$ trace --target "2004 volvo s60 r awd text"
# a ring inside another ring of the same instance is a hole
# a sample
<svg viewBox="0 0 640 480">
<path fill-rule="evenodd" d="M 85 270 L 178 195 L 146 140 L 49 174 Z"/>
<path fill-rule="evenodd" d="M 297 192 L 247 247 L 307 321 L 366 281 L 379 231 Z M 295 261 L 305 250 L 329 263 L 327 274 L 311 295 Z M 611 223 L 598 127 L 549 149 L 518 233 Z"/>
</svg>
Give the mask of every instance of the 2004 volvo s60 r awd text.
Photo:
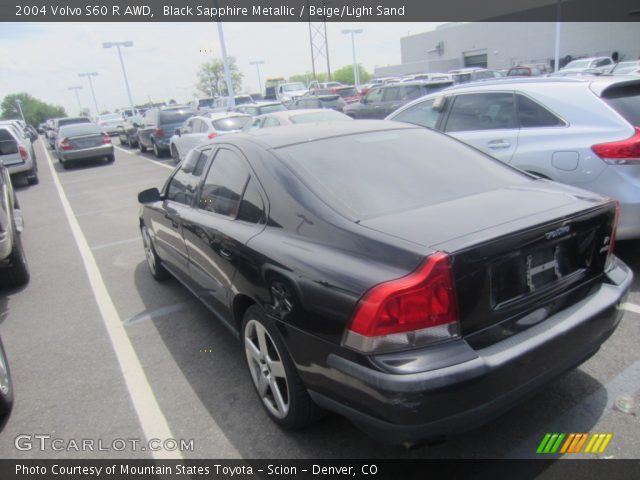
<svg viewBox="0 0 640 480">
<path fill-rule="evenodd" d="M 525 174 L 442 134 L 419 127 L 385 121 L 361 121 L 283 127 L 221 137 L 191 151 L 162 188 L 141 191 L 140 226 L 151 273 L 158 281 L 172 273 L 242 340 L 250 376 L 269 416 L 282 427 L 299 428 L 312 422 L 321 408 L 340 413 L 382 441 L 407 444 L 472 428 L 519 402 L 523 397 L 589 358 L 614 331 L 621 317 L 619 306 L 629 289 L 633 273 L 612 254 L 617 213 L 616 203 L 602 196 Z"/>
</svg>

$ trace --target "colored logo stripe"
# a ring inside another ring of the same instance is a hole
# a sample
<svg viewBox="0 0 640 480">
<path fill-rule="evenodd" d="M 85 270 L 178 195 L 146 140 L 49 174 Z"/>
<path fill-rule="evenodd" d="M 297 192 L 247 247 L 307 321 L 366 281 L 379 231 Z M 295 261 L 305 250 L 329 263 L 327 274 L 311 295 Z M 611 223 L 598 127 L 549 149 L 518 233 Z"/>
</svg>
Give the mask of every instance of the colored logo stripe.
<svg viewBox="0 0 640 480">
<path fill-rule="evenodd" d="M 537 454 L 553 454 L 557 453 L 564 454 L 576 454 L 582 452 L 585 445 L 584 453 L 603 453 L 612 438 L 612 433 L 596 433 L 592 434 L 586 433 L 571 433 L 567 435 L 563 433 L 546 433 L 537 449 Z"/>
</svg>

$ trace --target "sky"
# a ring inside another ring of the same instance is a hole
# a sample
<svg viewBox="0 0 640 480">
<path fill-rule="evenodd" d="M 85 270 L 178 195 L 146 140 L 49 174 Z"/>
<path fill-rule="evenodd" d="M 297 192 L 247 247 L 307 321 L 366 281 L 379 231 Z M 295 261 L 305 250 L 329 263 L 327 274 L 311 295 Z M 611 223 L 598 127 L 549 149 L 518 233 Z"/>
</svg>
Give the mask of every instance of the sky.
<svg viewBox="0 0 640 480">
<path fill-rule="evenodd" d="M 121 49 L 134 103 L 175 100 L 181 103 L 192 100 L 196 93 L 197 72 L 200 64 L 213 58 L 221 58 L 216 23 L 191 23 L 0 23 L 0 98 L 11 93 L 26 92 L 46 102 L 63 106 L 70 115 L 79 112 L 75 93 L 68 87 L 83 86 L 78 92 L 82 107 L 95 111 L 87 78 L 78 78 L 80 72 L 98 72 L 99 76 L 93 78 L 94 90 L 100 110 L 112 110 L 128 105 L 125 85 L 116 49 L 102 49 L 102 42 L 132 40 L 135 46 Z M 291 75 L 311 71 L 309 31 L 307 22 L 283 23 L 228 23 L 223 23 L 227 54 L 235 57 L 243 78 L 243 92 L 259 91 L 256 67 L 248 62 L 261 60 L 260 73 L 263 86 L 265 78 Z M 400 63 L 400 37 L 433 30 L 439 23 L 329 23 L 327 29 L 331 70 L 352 64 L 351 36 L 340 33 L 344 29 L 359 28 L 364 31 L 355 37 L 357 61 L 372 73 L 375 67 Z M 324 64 L 316 69 L 326 71 Z"/>
</svg>

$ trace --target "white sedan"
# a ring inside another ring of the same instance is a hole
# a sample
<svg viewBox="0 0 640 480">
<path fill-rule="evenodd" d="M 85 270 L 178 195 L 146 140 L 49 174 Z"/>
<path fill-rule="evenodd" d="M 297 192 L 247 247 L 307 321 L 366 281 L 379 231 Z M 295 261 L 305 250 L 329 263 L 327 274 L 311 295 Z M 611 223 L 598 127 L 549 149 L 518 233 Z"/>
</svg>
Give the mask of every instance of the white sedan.
<svg viewBox="0 0 640 480">
<path fill-rule="evenodd" d="M 242 131 L 246 124 L 250 122 L 252 118 L 250 115 L 232 112 L 230 113 L 220 112 L 191 117 L 179 128 L 175 129 L 175 133 L 170 140 L 170 151 L 173 159 L 178 162 L 186 156 L 189 151 L 201 143 L 217 136 Z"/>
</svg>

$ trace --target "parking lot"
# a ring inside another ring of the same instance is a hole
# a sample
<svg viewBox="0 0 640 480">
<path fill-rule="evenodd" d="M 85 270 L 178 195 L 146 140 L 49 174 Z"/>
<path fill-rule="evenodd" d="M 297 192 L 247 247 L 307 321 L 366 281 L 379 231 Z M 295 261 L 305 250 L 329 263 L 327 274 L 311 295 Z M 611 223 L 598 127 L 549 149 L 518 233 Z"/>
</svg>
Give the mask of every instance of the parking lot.
<svg viewBox="0 0 640 480">
<path fill-rule="evenodd" d="M 640 330 L 640 243 L 636 241 L 617 242 L 616 252 L 637 274 L 619 328 L 594 357 L 506 414 L 483 427 L 440 444 L 412 449 L 385 446 L 365 435 L 340 416 L 330 415 L 304 432 L 284 432 L 268 419 L 253 389 L 238 341 L 178 281 L 154 282 L 148 271 L 138 227 L 137 193 L 146 188 L 162 185 L 173 167 L 172 159 L 157 160 L 151 155 L 117 146 L 115 163 L 88 163 L 65 171 L 40 139 L 35 146 L 40 169 L 39 186 L 16 185 L 25 220 L 23 239 L 32 277 L 26 288 L 5 293 L 0 300 L 1 330 L 12 372 L 16 399 L 14 410 L 0 436 L 1 458 L 104 458 L 149 458 L 152 452 L 139 450 L 77 451 L 71 447 L 58 451 L 36 448 L 15 448 L 19 435 L 45 435 L 64 440 L 57 445 L 67 446 L 70 439 L 101 439 L 109 446 L 116 439 L 173 438 L 194 441 L 188 451 L 161 452 L 168 457 L 212 458 L 536 458 L 536 448 L 546 432 L 609 432 L 614 435 L 602 457 L 635 458 L 640 448 L 638 412 L 623 413 L 614 406 L 621 394 L 633 395 L 637 404 L 640 391 L 640 352 L 637 347 Z"/>
</svg>

